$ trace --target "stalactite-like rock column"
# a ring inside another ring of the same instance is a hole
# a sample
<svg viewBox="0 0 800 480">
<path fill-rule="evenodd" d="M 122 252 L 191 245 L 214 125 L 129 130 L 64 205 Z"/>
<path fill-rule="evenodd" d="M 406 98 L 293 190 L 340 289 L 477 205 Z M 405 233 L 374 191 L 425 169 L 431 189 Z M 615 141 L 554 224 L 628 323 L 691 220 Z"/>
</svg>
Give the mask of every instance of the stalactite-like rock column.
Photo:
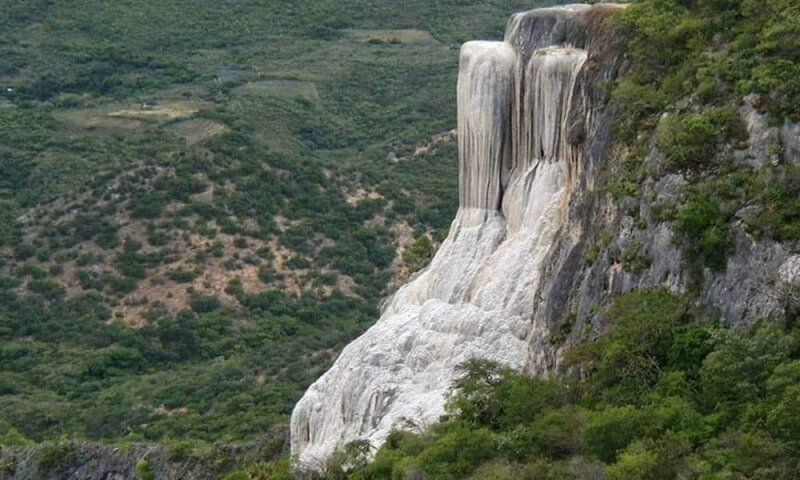
<svg viewBox="0 0 800 480">
<path fill-rule="evenodd" d="M 600 6 L 572 5 L 531 11 L 513 16 L 504 42 L 469 42 L 462 47 L 458 86 L 459 182 L 459 209 L 448 236 L 427 269 L 397 292 L 375 325 L 345 348 L 331 369 L 312 385 L 296 406 L 291 420 L 292 450 L 299 468 L 320 470 L 333 452 L 352 440 L 365 439 L 378 447 L 395 428 L 425 428 L 443 413 L 445 392 L 457 374 L 457 366 L 470 358 L 487 358 L 521 370 L 546 331 L 532 323 L 544 262 L 566 224 L 575 172 L 581 161 L 581 145 L 570 143 L 571 122 L 586 123 L 592 116 L 585 97 L 578 98 L 580 73 L 587 63 L 587 16 Z"/>
<path fill-rule="evenodd" d="M 470 223 L 478 225 L 497 212 L 500 206 L 502 182 L 507 174 L 510 158 L 510 128 L 509 124 L 511 101 L 512 75 L 516 59 L 514 51 L 506 42 L 476 42 L 467 42 L 461 49 L 457 98 L 458 103 L 459 177 L 459 208 L 470 212 Z"/>
</svg>

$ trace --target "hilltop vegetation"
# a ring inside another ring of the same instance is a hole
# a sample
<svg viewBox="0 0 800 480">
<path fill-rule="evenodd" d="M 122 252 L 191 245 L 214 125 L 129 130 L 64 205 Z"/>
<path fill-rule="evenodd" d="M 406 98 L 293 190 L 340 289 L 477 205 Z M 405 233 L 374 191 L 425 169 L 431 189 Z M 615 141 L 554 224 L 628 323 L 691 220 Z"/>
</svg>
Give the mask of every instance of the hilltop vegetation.
<svg viewBox="0 0 800 480">
<path fill-rule="evenodd" d="M 457 170 L 453 137 L 445 133 L 455 127 L 454 90 L 459 43 L 470 37 L 500 37 L 509 11 L 533 6 L 527 1 L 379 2 L 365 0 L 292 2 L 253 0 L 239 2 L 155 0 L 132 2 L 39 0 L 6 2 L 0 14 L 0 285 L 0 442 L 10 444 L 70 437 L 95 440 L 244 440 L 285 421 L 301 391 L 329 365 L 341 347 L 377 318 L 377 304 L 402 278 L 423 265 L 450 222 L 457 203 Z"/>
<path fill-rule="evenodd" d="M 747 132 L 739 111 L 745 97 L 757 112 L 767 114 L 772 126 L 800 120 L 800 26 L 800 5 L 792 0 L 640 0 L 612 22 L 619 30 L 632 68 L 614 88 L 612 96 L 621 109 L 617 137 L 627 152 L 608 190 L 620 197 L 637 197 L 643 179 L 678 173 L 688 181 L 685 203 L 664 206 L 664 220 L 675 220 L 676 238 L 697 278 L 705 267 L 722 272 L 733 246 L 732 225 L 737 222 L 736 213 L 746 206 L 758 213 L 743 219 L 747 230 L 753 236 L 786 242 L 793 250 L 800 238 L 800 209 L 796 201 L 800 186 L 797 159 L 789 158 L 776 141 L 762 157 L 736 161 L 733 150 L 747 148 Z M 644 161 L 653 140 L 665 158 L 658 165 Z"/>
</svg>

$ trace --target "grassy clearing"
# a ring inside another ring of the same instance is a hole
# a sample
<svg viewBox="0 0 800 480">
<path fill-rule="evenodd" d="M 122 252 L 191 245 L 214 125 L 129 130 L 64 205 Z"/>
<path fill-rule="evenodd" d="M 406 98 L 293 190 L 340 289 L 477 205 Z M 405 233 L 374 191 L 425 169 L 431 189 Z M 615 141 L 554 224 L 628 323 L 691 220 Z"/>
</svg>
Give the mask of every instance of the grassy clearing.
<svg viewBox="0 0 800 480">
<path fill-rule="evenodd" d="M 110 117 L 141 119 L 174 120 L 190 117 L 209 105 L 193 101 L 178 102 L 159 104 L 143 103 L 134 107 L 115 110 L 106 114 Z"/>
<path fill-rule="evenodd" d="M 170 125 L 166 129 L 166 130 L 184 139 L 188 145 L 194 145 L 230 130 L 223 124 L 200 118 L 181 121 Z"/>
<path fill-rule="evenodd" d="M 378 43 L 385 42 L 392 43 L 415 44 L 426 44 L 439 43 L 430 32 L 423 30 L 404 29 L 392 30 L 370 30 L 348 29 L 344 31 L 347 36 L 358 41 Z"/>
<path fill-rule="evenodd" d="M 301 98 L 311 100 L 319 100 L 319 92 L 315 83 L 295 80 L 263 80 L 261 81 L 249 82 L 233 89 L 233 93 L 239 95 L 262 95 L 290 99 Z"/>
</svg>

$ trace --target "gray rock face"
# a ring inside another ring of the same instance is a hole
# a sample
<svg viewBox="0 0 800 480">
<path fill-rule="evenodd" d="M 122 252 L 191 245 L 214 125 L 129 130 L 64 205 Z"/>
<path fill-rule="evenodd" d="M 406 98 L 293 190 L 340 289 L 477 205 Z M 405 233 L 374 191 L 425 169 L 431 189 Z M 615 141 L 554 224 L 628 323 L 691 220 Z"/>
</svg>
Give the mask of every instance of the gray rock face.
<svg viewBox="0 0 800 480">
<path fill-rule="evenodd" d="M 774 286 L 775 281 L 778 280 L 777 272 L 788 256 L 781 244 L 769 242 L 757 242 L 740 229 L 736 233 L 736 244 L 734 252 L 729 258 L 724 274 L 712 275 L 707 271 L 704 294 L 707 305 L 714 306 L 719 310 L 721 315 L 727 322 L 741 325 L 750 324 L 755 321 L 780 311 L 782 307 Z"/>
<path fill-rule="evenodd" d="M 800 255 L 792 255 L 785 260 L 781 265 L 778 271 L 780 280 L 789 285 L 796 286 L 800 285 Z"/>
<path fill-rule="evenodd" d="M 793 123 L 787 121 L 781 129 L 781 133 L 783 156 L 785 162 L 797 165 L 800 165 L 800 123 Z"/>
<path fill-rule="evenodd" d="M 775 163 L 781 160 L 778 148 L 781 144 L 780 128 L 769 126 L 767 114 L 759 112 L 754 106 L 756 95 L 749 95 L 744 98 L 744 103 L 739 110 L 747 128 L 748 136 L 748 149 L 736 151 L 734 155 L 736 159 L 755 167 L 762 167 L 766 162 Z"/>
<path fill-rule="evenodd" d="M 244 445 L 215 444 L 211 449 L 198 456 L 193 453 L 177 457 L 165 446 L 134 444 L 125 447 L 73 441 L 56 445 L 39 445 L 29 448 L 0 446 L 0 480 L 125 480 L 141 478 L 137 469 L 137 463 L 144 465 L 158 480 L 216 480 L 238 466 L 276 459 L 288 448 L 288 432 L 284 427 L 270 431 L 258 441 Z"/>
</svg>

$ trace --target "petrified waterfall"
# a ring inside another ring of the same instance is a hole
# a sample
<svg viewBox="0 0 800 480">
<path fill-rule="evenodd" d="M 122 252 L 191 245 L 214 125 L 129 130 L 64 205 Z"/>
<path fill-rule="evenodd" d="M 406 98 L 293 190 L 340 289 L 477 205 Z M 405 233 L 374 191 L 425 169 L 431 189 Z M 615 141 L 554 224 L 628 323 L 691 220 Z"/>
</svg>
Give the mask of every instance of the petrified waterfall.
<svg viewBox="0 0 800 480">
<path fill-rule="evenodd" d="M 332 452 L 352 440 L 365 439 L 378 446 L 393 428 L 425 428 L 443 413 L 446 391 L 457 374 L 457 366 L 470 358 L 486 358 L 522 370 L 546 334 L 546 327 L 533 321 L 544 264 L 557 238 L 566 233 L 570 199 L 581 167 L 584 137 L 591 135 L 592 103 L 584 91 L 581 74 L 591 56 L 593 14 L 617 7 L 572 5 L 535 10 L 512 16 L 504 42 L 473 41 L 462 46 L 457 90 L 460 204 L 449 234 L 427 269 L 396 293 L 375 325 L 345 348 L 331 369 L 312 385 L 294 409 L 291 425 L 292 451 L 302 467 L 320 469 Z"/>
</svg>

